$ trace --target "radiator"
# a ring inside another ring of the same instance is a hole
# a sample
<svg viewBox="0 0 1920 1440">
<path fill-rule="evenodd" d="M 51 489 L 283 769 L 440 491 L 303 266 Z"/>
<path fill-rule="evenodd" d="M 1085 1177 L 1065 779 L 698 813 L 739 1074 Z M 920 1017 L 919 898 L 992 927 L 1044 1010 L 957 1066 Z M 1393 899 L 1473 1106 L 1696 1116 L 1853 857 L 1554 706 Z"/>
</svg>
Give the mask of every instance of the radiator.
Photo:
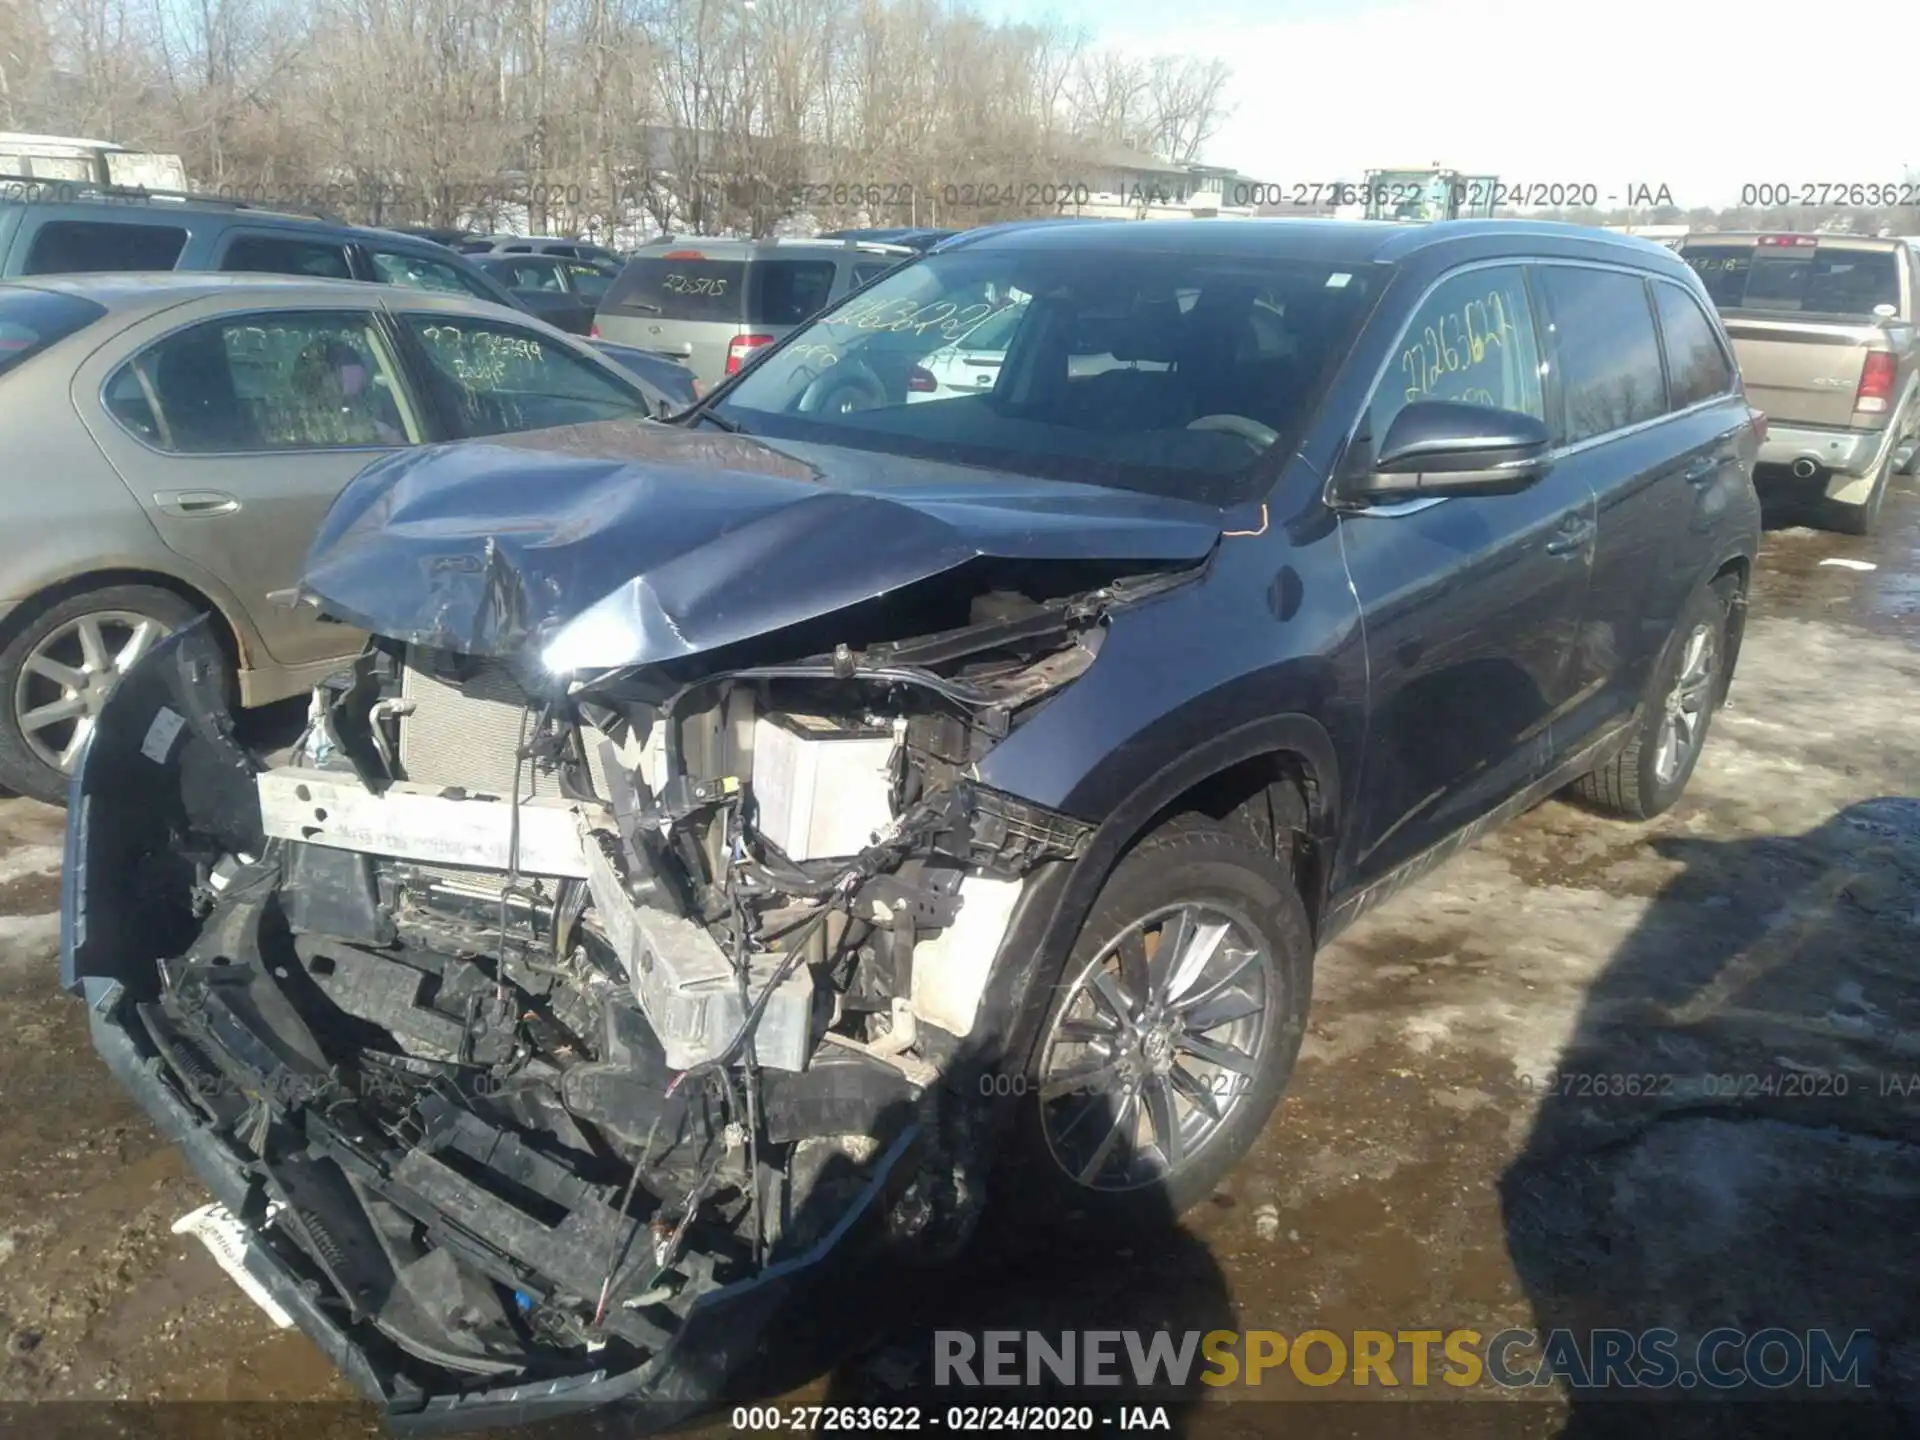
<svg viewBox="0 0 1920 1440">
<path fill-rule="evenodd" d="M 464 787 L 471 792 L 510 796 L 515 782 L 515 751 L 520 741 L 525 705 L 524 693 L 502 663 L 483 660 L 472 662 L 469 678 L 461 682 L 432 672 L 430 655 L 409 646 L 402 676 L 401 698 L 412 703 L 413 711 L 401 717 L 398 756 L 406 778 L 415 783 Z M 485 872 L 442 866 L 417 865 L 417 869 L 453 884 L 495 892 L 499 882 Z M 527 762 L 518 766 L 521 797 L 559 797 L 558 777 Z M 603 798 L 610 794 L 594 733 L 583 734 L 594 791 Z"/>
<path fill-rule="evenodd" d="M 515 758 L 525 711 L 525 695 L 501 662 L 475 661 L 470 678 L 462 682 L 434 674 L 428 657 L 416 647 L 408 648 L 400 696 L 413 704 L 413 711 L 401 720 L 399 758 L 407 778 L 415 783 L 464 786 L 469 790 L 506 796 L 513 793 Z M 520 765 L 521 796 L 559 796 L 558 777 L 527 764 Z M 610 794 L 594 735 L 583 735 L 594 791 L 603 797 Z"/>
</svg>

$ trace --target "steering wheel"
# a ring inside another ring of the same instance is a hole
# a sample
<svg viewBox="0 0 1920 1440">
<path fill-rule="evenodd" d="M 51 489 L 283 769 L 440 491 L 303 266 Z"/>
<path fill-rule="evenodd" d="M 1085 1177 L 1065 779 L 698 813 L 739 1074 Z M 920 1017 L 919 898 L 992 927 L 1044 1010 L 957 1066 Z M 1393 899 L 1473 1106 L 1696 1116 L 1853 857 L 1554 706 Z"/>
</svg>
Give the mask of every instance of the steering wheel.
<svg viewBox="0 0 1920 1440">
<path fill-rule="evenodd" d="M 844 414 L 887 404 L 887 395 L 884 385 L 870 369 L 857 361 L 834 365 L 808 385 L 793 408 L 802 413 Z"/>
<path fill-rule="evenodd" d="M 1237 436 L 1259 451 L 1264 451 L 1278 443 L 1279 433 L 1261 422 L 1237 414 L 1221 413 L 1199 417 L 1189 423 L 1185 428 L 1198 431 L 1219 431 Z"/>
</svg>

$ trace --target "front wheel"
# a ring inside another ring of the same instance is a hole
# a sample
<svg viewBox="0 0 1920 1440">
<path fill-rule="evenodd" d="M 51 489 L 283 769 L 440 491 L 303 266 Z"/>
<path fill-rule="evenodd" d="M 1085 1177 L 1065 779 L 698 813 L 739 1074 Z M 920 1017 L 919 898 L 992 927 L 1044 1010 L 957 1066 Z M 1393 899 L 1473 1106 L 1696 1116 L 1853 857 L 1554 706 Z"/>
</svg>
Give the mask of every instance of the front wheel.
<svg viewBox="0 0 1920 1440">
<path fill-rule="evenodd" d="M 1251 1147 L 1285 1090 L 1301 1044 L 1311 987 L 1311 941 L 1304 907 L 1282 863 L 1241 835 L 1214 825 L 1181 820 L 1145 840 L 1112 872 L 1065 967 L 1020 1088 L 1021 1151 L 1044 1211 L 1136 1226 L 1168 1221 L 1206 1196 Z"/>
<path fill-rule="evenodd" d="M 1729 683 L 1728 619 L 1732 595 L 1728 581 L 1701 590 L 1688 605 L 1642 701 L 1640 719 L 1624 750 L 1574 784 L 1574 793 L 1598 809 L 1621 818 L 1645 821 L 1669 809 L 1682 795 L 1703 748 L 1708 728 Z"/>
<path fill-rule="evenodd" d="M 127 669 L 161 640 L 194 620 L 201 611 L 173 592 L 142 585 L 114 585 L 69 596 L 46 607 L 21 626 L 0 652 L 0 739 L 0 786 L 51 804 L 64 804 L 70 775 L 103 705 Z"/>
</svg>

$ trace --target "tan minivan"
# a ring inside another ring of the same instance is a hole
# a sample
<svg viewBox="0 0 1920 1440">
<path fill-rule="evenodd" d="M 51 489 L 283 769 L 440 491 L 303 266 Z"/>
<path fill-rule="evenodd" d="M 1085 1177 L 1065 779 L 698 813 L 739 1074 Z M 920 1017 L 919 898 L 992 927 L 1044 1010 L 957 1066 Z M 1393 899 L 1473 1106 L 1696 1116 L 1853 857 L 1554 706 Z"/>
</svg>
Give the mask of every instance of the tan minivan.
<svg viewBox="0 0 1920 1440">
<path fill-rule="evenodd" d="M 712 387 L 739 370 L 757 351 L 785 335 L 823 308 L 919 253 L 907 246 L 843 240 L 772 240 L 686 239 L 652 244 L 636 253 L 600 302 L 593 334 L 607 340 L 669 355 L 691 368 L 704 387 Z"/>
<path fill-rule="evenodd" d="M 1875 529 L 1892 474 L 1912 473 L 1920 457 L 1920 339 L 1916 340 L 1916 308 L 1920 303 L 1920 240 L 1825 234 L 1710 233 L 1686 238 L 1678 251 L 1700 276 L 1732 339 L 1748 396 L 1768 420 L 1755 477 L 1762 489 L 1817 491 L 1833 528 L 1864 535 Z"/>
</svg>

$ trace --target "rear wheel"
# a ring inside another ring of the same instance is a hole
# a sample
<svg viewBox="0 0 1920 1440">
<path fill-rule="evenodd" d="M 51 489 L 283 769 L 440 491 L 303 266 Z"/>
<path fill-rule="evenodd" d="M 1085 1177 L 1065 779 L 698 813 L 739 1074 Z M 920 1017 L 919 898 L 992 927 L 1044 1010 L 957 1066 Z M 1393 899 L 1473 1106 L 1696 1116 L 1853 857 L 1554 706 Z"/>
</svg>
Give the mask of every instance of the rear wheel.
<svg viewBox="0 0 1920 1440">
<path fill-rule="evenodd" d="M 1142 842 L 1109 877 L 1071 954 L 1019 1089 L 1022 1145 L 1036 1215 L 1074 1215 L 1137 1227 L 1166 1221 L 1205 1198 L 1254 1143 L 1287 1085 L 1299 1050 L 1310 995 L 1311 943 L 1303 905 L 1281 863 L 1243 835 L 1209 823 L 1181 820 Z"/>
<path fill-rule="evenodd" d="M 200 612 L 194 605 L 172 592 L 149 586 L 128 585 L 106 587 L 63 598 L 29 620 L 0 652 L 0 787 L 53 804 L 64 804 L 70 773 L 105 701 L 126 670 L 164 638 L 191 622 Z"/>
<path fill-rule="evenodd" d="M 1574 794 L 1603 811 L 1625 819 L 1647 820 L 1670 808 L 1682 795 L 1703 747 L 1712 716 L 1725 693 L 1728 681 L 1728 618 L 1732 597 L 1731 581 L 1723 581 L 1700 592 L 1689 604 L 1643 698 L 1640 720 L 1624 751 L 1573 784 Z"/>
</svg>

